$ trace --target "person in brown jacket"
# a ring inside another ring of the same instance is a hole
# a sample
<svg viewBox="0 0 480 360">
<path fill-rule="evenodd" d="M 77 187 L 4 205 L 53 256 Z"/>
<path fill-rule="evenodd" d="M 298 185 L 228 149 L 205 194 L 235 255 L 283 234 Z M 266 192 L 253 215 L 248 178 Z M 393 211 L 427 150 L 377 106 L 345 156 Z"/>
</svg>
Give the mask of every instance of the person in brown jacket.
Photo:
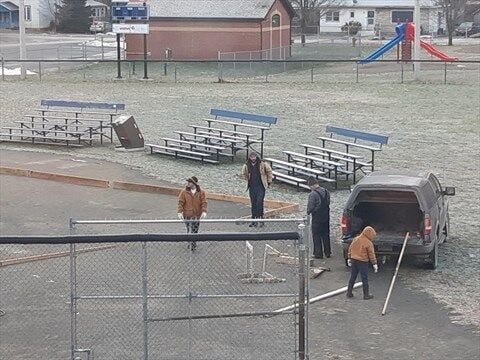
<svg viewBox="0 0 480 360">
<path fill-rule="evenodd" d="M 378 270 L 378 267 L 375 253 L 373 243 L 376 233 L 372 227 L 368 226 L 363 229 L 363 232 L 352 241 L 348 249 L 348 264 L 351 268 L 351 273 L 346 296 L 349 298 L 353 297 L 353 287 L 359 272 L 361 276 L 363 287 L 363 291 L 364 299 L 367 300 L 374 298 L 369 292 L 368 277 L 368 265 L 371 261 L 375 274 Z"/>
<path fill-rule="evenodd" d="M 272 182 L 272 169 L 267 163 L 260 159 L 258 155 L 254 152 L 251 152 L 246 162 L 242 168 L 242 174 L 247 182 L 247 188 L 249 191 L 249 195 L 251 202 L 251 215 L 252 219 L 264 217 L 264 199 L 266 190 Z M 253 227 L 258 225 L 263 226 L 263 222 L 253 222 L 248 226 Z"/>
<path fill-rule="evenodd" d="M 206 193 L 202 190 L 198 184 L 198 179 L 194 176 L 187 179 L 187 184 L 185 189 L 181 190 L 178 198 L 177 215 L 180 220 L 188 220 L 184 223 L 186 224 L 187 233 L 198 233 L 200 224 L 199 219 L 206 218 L 207 214 L 207 206 Z M 191 246 L 192 252 L 196 247 L 196 243 L 192 241 Z"/>
</svg>

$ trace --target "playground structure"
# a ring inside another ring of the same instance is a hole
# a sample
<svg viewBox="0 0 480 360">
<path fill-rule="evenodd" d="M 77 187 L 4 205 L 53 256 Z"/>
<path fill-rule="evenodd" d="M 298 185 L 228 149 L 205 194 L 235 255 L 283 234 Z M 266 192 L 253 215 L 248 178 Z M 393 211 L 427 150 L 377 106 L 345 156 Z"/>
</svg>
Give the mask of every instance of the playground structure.
<svg viewBox="0 0 480 360">
<path fill-rule="evenodd" d="M 392 49 L 393 47 L 397 46 L 397 60 L 400 60 L 400 43 L 401 45 L 401 61 L 408 61 L 412 59 L 411 55 L 412 43 L 414 39 L 414 23 L 400 23 L 395 28 L 396 36 L 361 60 L 358 62 L 361 64 L 365 64 L 376 60 L 381 56 Z M 450 56 L 442 52 L 423 40 L 420 40 L 420 44 L 421 48 L 431 55 L 436 57 L 445 62 L 457 61 L 458 58 Z"/>
</svg>

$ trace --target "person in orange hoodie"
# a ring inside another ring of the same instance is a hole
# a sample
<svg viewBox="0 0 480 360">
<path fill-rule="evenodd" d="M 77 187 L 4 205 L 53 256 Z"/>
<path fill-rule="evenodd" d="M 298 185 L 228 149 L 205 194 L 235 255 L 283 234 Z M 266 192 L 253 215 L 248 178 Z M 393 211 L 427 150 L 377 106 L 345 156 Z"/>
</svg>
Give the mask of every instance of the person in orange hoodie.
<svg viewBox="0 0 480 360">
<path fill-rule="evenodd" d="M 187 179 L 187 187 L 181 191 L 178 198 L 177 215 L 180 220 L 188 220 L 185 222 L 188 233 L 198 233 L 200 224 L 199 219 L 206 218 L 207 214 L 207 206 L 206 193 L 202 190 L 198 184 L 198 179 L 194 176 Z M 191 246 L 192 251 L 196 249 L 196 243 L 192 241 Z"/>
<path fill-rule="evenodd" d="M 373 298 L 369 291 L 368 278 L 368 265 L 371 261 L 375 274 L 378 270 L 378 267 L 375 253 L 373 243 L 376 233 L 372 227 L 368 226 L 363 229 L 363 232 L 352 241 L 348 249 L 348 258 L 347 262 L 351 269 L 351 274 L 346 295 L 349 299 L 353 297 L 353 289 L 358 273 L 360 273 L 362 281 L 364 299 L 368 300 Z"/>
</svg>

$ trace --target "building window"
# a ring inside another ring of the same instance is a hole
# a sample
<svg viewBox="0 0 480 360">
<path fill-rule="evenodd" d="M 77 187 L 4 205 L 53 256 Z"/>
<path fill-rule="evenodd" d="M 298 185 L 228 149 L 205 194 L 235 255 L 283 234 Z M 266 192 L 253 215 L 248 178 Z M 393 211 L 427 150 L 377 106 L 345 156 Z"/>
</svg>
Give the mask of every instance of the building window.
<svg viewBox="0 0 480 360">
<path fill-rule="evenodd" d="M 374 23 L 375 11 L 368 11 L 367 14 L 367 25 L 374 25 Z"/>
<path fill-rule="evenodd" d="M 353 12 L 354 11 L 350 12 L 350 18 L 354 18 L 355 17 L 355 13 Z"/>
<path fill-rule="evenodd" d="M 392 23 L 403 22 L 413 22 L 413 11 L 392 11 Z"/>
<path fill-rule="evenodd" d="M 280 27 L 280 15 L 276 14 L 272 16 L 272 27 Z"/>
<path fill-rule="evenodd" d="M 31 20 L 31 7 L 32 6 L 28 5 L 24 7 L 24 20 L 30 22 Z"/>
<path fill-rule="evenodd" d="M 326 21 L 329 22 L 339 22 L 339 11 L 328 11 L 326 14 Z"/>
</svg>

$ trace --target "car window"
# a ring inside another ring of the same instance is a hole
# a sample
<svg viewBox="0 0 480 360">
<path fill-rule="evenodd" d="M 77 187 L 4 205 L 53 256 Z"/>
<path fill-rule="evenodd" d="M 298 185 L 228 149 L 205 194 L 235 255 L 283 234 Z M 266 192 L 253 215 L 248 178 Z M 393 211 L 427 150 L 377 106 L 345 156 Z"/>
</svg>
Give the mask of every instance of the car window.
<svg viewBox="0 0 480 360">
<path fill-rule="evenodd" d="M 426 182 L 422 188 L 421 190 L 422 194 L 422 196 L 424 199 L 426 203 L 428 208 L 431 208 L 435 203 L 438 197 L 438 196 L 435 191 L 430 182 Z"/>
<path fill-rule="evenodd" d="M 430 183 L 431 183 L 434 190 L 437 194 L 442 192 L 442 188 L 440 183 L 435 175 L 431 174 L 430 174 L 428 179 Z"/>
</svg>

